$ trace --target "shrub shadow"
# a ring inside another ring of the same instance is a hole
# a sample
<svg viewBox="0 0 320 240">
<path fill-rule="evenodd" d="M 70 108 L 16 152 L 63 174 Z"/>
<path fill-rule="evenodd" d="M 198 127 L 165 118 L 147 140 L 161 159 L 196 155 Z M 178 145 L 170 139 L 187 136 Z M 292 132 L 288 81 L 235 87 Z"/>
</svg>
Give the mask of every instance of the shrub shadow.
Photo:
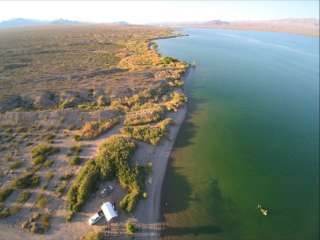
<svg viewBox="0 0 320 240">
<path fill-rule="evenodd" d="M 163 186 L 162 203 L 162 213 L 166 214 L 171 213 L 176 213 L 184 210 L 188 208 L 190 200 L 192 202 L 191 194 L 192 190 L 190 185 L 184 176 L 179 172 L 179 168 L 171 166 L 167 170 Z M 174 192 L 170 191 L 170 189 L 174 189 Z M 166 187 L 170 185 L 170 188 Z"/>
</svg>

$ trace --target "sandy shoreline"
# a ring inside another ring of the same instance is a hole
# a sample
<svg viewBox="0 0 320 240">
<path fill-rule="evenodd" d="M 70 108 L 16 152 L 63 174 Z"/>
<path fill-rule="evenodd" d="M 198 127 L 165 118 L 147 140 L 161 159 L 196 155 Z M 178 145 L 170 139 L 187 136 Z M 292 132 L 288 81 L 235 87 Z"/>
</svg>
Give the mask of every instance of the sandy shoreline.
<svg viewBox="0 0 320 240">
<path fill-rule="evenodd" d="M 147 162 L 147 158 L 152 161 L 152 170 L 151 182 L 147 183 L 146 189 L 148 193 L 148 198 L 140 202 L 137 207 L 134 218 L 141 224 L 147 225 L 143 230 L 135 234 L 135 237 L 146 239 L 160 239 L 160 228 L 165 224 L 162 219 L 161 206 L 162 189 L 168 166 L 170 156 L 180 129 L 187 115 L 187 102 L 176 112 L 169 112 L 167 116 L 173 119 L 175 123 L 174 125 L 170 127 L 166 137 L 161 141 L 159 145 L 150 148 L 150 145 L 142 143 L 139 147 L 139 151 L 134 155 L 133 160 L 136 161 L 142 160 Z M 192 70 L 189 66 L 182 78 L 185 82 Z"/>
</svg>

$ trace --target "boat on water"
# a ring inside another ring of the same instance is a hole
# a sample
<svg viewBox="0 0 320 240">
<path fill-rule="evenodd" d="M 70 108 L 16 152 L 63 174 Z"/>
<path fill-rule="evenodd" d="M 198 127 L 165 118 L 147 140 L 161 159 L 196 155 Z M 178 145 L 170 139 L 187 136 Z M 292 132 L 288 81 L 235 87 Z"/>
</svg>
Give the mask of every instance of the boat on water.
<svg viewBox="0 0 320 240">
<path fill-rule="evenodd" d="M 264 208 L 259 204 L 257 205 L 259 206 L 257 206 L 260 211 L 262 215 L 267 216 L 268 214 L 268 209 Z"/>
</svg>

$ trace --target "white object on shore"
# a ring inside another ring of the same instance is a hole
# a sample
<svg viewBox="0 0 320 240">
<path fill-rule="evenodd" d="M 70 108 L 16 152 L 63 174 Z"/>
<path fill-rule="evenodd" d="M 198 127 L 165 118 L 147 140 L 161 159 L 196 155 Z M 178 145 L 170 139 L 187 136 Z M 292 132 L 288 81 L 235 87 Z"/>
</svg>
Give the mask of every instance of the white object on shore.
<svg viewBox="0 0 320 240">
<path fill-rule="evenodd" d="M 108 222 L 114 218 L 118 216 L 117 212 L 114 208 L 112 204 L 113 203 L 107 202 L 106 202 L 102 204 L 101 208 L 103 212 L 105 217 Z"/>
<path fill-rule="evenodd" d="M 88 221 L 89 225 L 93 225 L 95 224 L 102 219 L 103 215 L 103 212 L 101 210 L 97 213 L 96 213 L 91 217 L 90 217 Z"/>
</svg>

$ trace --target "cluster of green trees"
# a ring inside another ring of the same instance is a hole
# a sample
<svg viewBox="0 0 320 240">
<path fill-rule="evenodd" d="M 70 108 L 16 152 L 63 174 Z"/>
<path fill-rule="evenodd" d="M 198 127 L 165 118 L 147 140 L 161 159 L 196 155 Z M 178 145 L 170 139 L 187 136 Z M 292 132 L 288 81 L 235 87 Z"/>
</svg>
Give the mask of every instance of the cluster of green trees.
<svg viewBox="0 0 320 240">
<path fill-rule="evenodd" d="M 158 144 L 158 143 L 165 134 L 169 125 L 173 123 L 172 119 L 171 118 L 167 118 L 163 120 L 154 125 L 149 124 L 137 126 L 127 126 L 122 129 L 121 130 L 122 133 L 131 137 L 137 140 L 138 140 L 150 143 L 150 144 L 154 145 Z"/>
<path fill-rule="evenodd" d="M 128 199 L 121 205 L 126 211 L 132 211 L 136 202 L 140 196 L 141 192 L 141 183 L 140 176 L 141 170 L 137 167 L 131 167 L 128 161 L 136 146 L 133 140 L 127 137 L 120 135 L 113 135 L 106 139 L 104 143 L 99 148 L 98 154 L 95 159 L 88 161 L 80 171 L 69 190 L 67 194 L 67 199 L 69 206 L 69 210 L 72 212 L 78 212 L 81 208 L 90 194 L 97 188 L 97 184 L 99 180 L 111 180 L 117 177 L 122 187 L 126 188 L 129 194 L 124 198 Z"/>
<path fill-rule="evenodd" d="M 111 118 L 106 120 L 100 121 L 93 121 L 85 123 L 81 130 L 80 129 L 80 134 L 79 134 L 75 136 L 75 140 L 91 140 L 97 137 L 106 132 L 115 126 L 119 121 L 119 119 L 117 118 Z"/>
</svg>

